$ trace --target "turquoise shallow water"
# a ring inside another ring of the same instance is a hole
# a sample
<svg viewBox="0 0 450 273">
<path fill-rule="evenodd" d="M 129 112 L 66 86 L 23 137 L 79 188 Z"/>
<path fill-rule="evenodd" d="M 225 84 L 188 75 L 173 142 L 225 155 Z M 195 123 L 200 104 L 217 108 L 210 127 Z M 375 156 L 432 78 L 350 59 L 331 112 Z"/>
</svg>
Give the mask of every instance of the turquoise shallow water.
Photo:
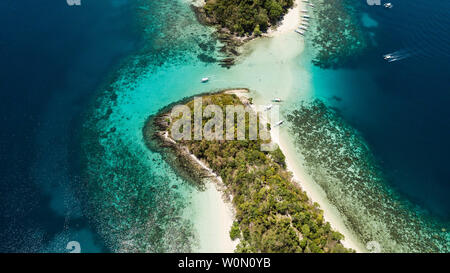
<svg viewBox="0 0 450 273">
<path fill-rule="evenodd" d="M 250 44 L 254 50 L 244 49 L 243 57 L 237 66 L 230 69 L 225 69 L 216 64 L 210 64 L 201 61 L 200 55 L 207 54 L 213 58 L 219 58 L 218 45 L 211 37 L 212 29 L 199 25 L 187 3 L 174 1 L 169 4 L 153 4 L 141 6 L 142 14 L 140 18 L 145 29 L 150 20 L 148 14 L 158 14 L 159 23 L 147 37 L 148 43 L 140 54 L 130 57 L 99 93 L 85 124 L 84 145 L 86 173 L 87 195 L 92 211 L 92 219 L 97 222 L 101 234 L 109 241 L 108 245 L 114 250 L 181 251 L 195 250 L 197 231 L 192 229 L 192 221 L 182 218 L 183 212 L 190 204 L 190 197 L 195 188 L 180 180 L 169 166 L 161 159 L 160 155 L 151 152 L 145 147 L 142 137 L 142 128 L 147 117 L 166 105 L 184 97 L 209 91 L 233 87 L 250 87 L 254 92 L 256 99 L 268 93 L 284 98 L 291 95 L 292 86 L 305 85 L 294 77 L 294 61 L 302 49 L 299 36 L 294 33 L 290 33 L 276 40 L 266 38 Z M 148 245 L 134 248 L 138 243 L 137 234 L 146 234 Z M 201 84 L 200 79 L 205 76 L 212 78 L 208 84 Z M 175 17 L 169 13 L 172 9 L 179 11 Z M 137 210 L 143 206 L 149 208 L 143 212 Z M 131 190 L 137 196 L 129 196 Z M 159 231 L 155 232 L 154 225 L 158 226 Z M 302 71 L 300 66 L 296 71 Z"/>
<path fill-rule="evenodd" d="M 286 101 L 283 113 L 287 114 L 298 107 L 298 102 L 319 98 L 325 100 L 330 107 L 339 108 L 336 116 L 330 116 L 330 122 L 338 131 L 349 130 L 359 136 L 357 141 L 350 144 L 357 150 L 368 145 L 365 135 L 354 129 L 358 124 L 353 122 L 352 117 L 367 107 L 349 92 L 345 97 L 343 93 L 351 85 L 354 91 L 361 87 L 370 95 L 378 98 L 371 74 L 363 70 L 320 70 L 311 65 L 309 51 L 302 55 L 303 45 L 302 38 L 294 33 L 287 33 L 275 38 L 263 38 L 253 41 L 243 48 L 243 53 L 234 67 L 226 70 L 214 63 L 206 63 L 202 60 L 222 57 L 218 51 L 219 45 L 211 36 L 212 30 L 199 24 L 186 1 L 174 1 L 163 3 L 139 2 L 138 19 L 146 41 L 141 51 L 129 57 L 119 69 L 105 83 L 87 114 L 82 145 L 84 154 L 84 189 L 88 211 L 99 232 L 113 251 L 195 251 L 198 247 L 199 233 L 191 219 L 186 218 L 183 212 L 191 206 L 191 198 L 198 189 L 179 178 L 174 171 L 158 154 L 150 151 L 145 147 L 142 137 L 142 128 L 147 117 L 166 105 L 188 96 L 214 90 L 236 87 L 247 87 L 258 104 L 267 104 L 272 97 L 280 97 Z M 399 232 L 406 219 L 396 205 L 390 206 L 395 200 L 388 195 L 392 190 L 385 180 L 371 187 L 365 180 L 361 185 L 353 188 L 337 183 L 327 193 L 329 198 L 347 218 L 352 218 L 357 224 L 346 223 L 353 228 L 367 229 L 360 232 L 363 243 L 377 239 L 387 251 L 414 251 L 415 244 L 408 245 L 408 241 L 438 236 L 432 243 L 439 245 L 425 250 L 444 251 L 448 241 L 448 234 L 440 229 L 446 225 L 435 226 L 432 219 L 424 219 L 421 208 L 407 207 L 414 215 L 418 226 L 413 226 L 408 232 L 420 226 L 420 232 L 391 237 L 388 231 Z M 370 188 L 373 192 L 374 203 L 381 202 L 389 205 L 389 211 L 400 214 L 393 222 L 383 221 L 383 208 L 366 207 L 358 197 Z M 369 159 L 362 158 L 361 162 L 371 168 L 377 164 L 376 150 L 369 149 Z M 373 28 L 377 25 L 367 17 L 363 17 L 367 28 Z M 200 79 L 206 76 L 212 78 L 208 84 L 200 84 Z M 342 119 L 341 113 L 349 108 L 353 109 Z M 398 249 L 392 240 L 402 240 Z M 376 237 L 379 230 L 389 234 Z M 327 187 L 326 183 L 318 183 L 323 187 Z M 369 104 L 370 96 L 364 99 Z"/>
<path fill-rule="evenodd" d="M 2 175 L 0 179 L 0 252 L 67 252 L 66 246 L 69 241 L 79 241 L 83 252 L 118 251 L 190 251 L 219 248 L 205 245 L 209 226 L 198 226 L 209 221 L 214 208 L 221 209 L 216 192 L 204 192 L 180 179 L 171 167 L 158 154 L 150 152 L 144 145 L 141 130 L 146 118 L 165 105 L 194 94 L 231 87 L 248 87 L 257 104 L 268 104 L 272 97 L 283 98 L 282 111 L 285 116 L 301 108 L 300 103 L 319 98 L 328 106 L 328 118 L 305 127 L 288 124 L 284 129 L 314 133 L 309 148 L 300 143 L 287 152 L 298 151 L 311 156 L 305 166 L 299 164 L 317 178 L 316 170 L 326 171 L 327 178 L 316 180 L 350 227 L 356 230 L 363 242 L 378 241 L 384 251 L 448 251 L 449 242 L 450 190 L 448 161 L 450 132 L 449 109 L 449 1 L 429 0 L 395 1 L 393 10 L 367 6 L 364 2 L 345 0 L 352 8 L 349 22 L 365 40 L 364 49 L 344 52 L 350 60 L 337 65 L 336 69 L 320 69 L 311 65 L 311 44 L 303 51 L 302 37 L 292 32 L 273 38 L 262 38 L 248 44 L 233 69 L 223 69 L 212 61 L 222 58 L 217 41 L 211 36 L 212 30 L 198 24 L 187 0 L 83 0 L 80 7 L 68 6 L 65 1 L 4 0 L 0 2 L 0 54 L 3 64 L 0 75 L 2 130 L 0 134 L 0 156 Z M 380 56 L 392 52 L 402 55 L 402 61 L 387 64 Z M 353 175 L 360 170 L 377 174 L 362 181 Z M 343 150 L 335 151 L 336 145 L 345 145 L 353 158 L 342 158 Z M 332 170 L 350 163 L 355 163 L 349 170 Z M 324 33 L 332 37 L 340 39 L 339 31 Z M 206 76 L 212 78 L 208 84 L 201 84 L 200 79 Z M 331 152 L 318 164 L 315 155 L 323 155 Z M 207 210 L 202 210 L 205 204 L 211 204 Z M 347 179 L 334 180 L 338 175 Z"/>
</svg>

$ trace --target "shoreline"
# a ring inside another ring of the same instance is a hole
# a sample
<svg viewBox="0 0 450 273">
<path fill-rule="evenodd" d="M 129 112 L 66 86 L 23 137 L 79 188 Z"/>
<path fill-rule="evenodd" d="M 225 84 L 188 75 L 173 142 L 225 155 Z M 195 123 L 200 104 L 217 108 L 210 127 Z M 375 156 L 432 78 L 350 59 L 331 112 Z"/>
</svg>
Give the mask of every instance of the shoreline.
<svg viewBox="0 0 450 273">
<path fill-rule="evenodd" d="M 274 37 L 281 34 L 291 31 L 293 31 L 300 25 L 301 21 L 301 15 L 304 13 L 300 10 L 306 7 L 305 3 L 300 0 L 295 0 L 293 5 L 284 16 L 282 20 L 280 21 L 278 26 L 275 26 L 275 28 L 271 28 L 264 34 L 261 36 L 270 37 Z"/>
<path fill-rule="evenodd" d="M 188 101 L 199 95 L 185 98 L 160 109 L 156 114 L 149 117 L 145 123 L 143 130 L 146 145 L 150 150 L 157 151 L 161 151 L 167 148 L 171 148 L 169 151 L 174 154 L 161 153 L 167 160 L 172 161 L 180 176 L 189 181 L 198 180 L 197 185 L 202 183 L 202 189 L 194 192 L 190 199 L 191 205 L 186 208 L 184 212 L 184 217 L 195 220 L 192 221 L 198 236 L 198 240 L 197 244 L 193 246 L 193 252 L 204 253 L 214 252 L 217 253 L 234 253 L 236 247 L 240 242 L 239 238 L 232 240 L 230 237 L 230 231 L 235 219 L 236 212 L 232 203 L 233 195 L 225 193 L 226 187 L 223 183 L 222 178 L 211 169 L 184 146 L 180 144 L 170 137 L 167 131 L 160 131 L 161 125 L 168 116 L 167 110 L 178 104 Z M 245 88 L 233 88 L 202 94 L 200 96 L 223 93 L 226 94 L 248 94 L 249 90 Z M 159 138 L 160 142 L 155 145 L 154 140 Z M 187 165 L 189 170 L 185 170 Z"/>
<path fill-rule="evenodd" d="M 287 169 L 292 172 L 294 181 L 305 191 L 312 202 L 317 202 L 324 213 L 324 217 L 325 221 L 329 222 L 333 229 L 339 232 L 345 236 L 345 240 L 341 240 L 342 244 L 346 247 L 353 249 L 358 252 L 364 252 L 365 248 L 358 242 L 354 238 L 351 231 L 346 228 L 337 212 L 320 192 L 317 188 L 315 182 L 308 178 L 307 172 L 300 166 L 295 154 L 290 153 L 288 137 L 284 132 L 280 132 L 280 136 L 275 138 L 272 134 L 272 142 L 277 143 L 286 157 L 286 161 Z M 217 219 L 217 215 L 205 213 L 204 205 L 208 206 L 212 205 L 220 210 L 219 217 L 222 221 L 221 230 L 226 231 L 224 236 L 213 236 L 206 230 L 198 229 L 200 236 L 200 246 L 199 251 L 208 251 L 208 249 L 213 249 L 213 244 L 217 243 L 222 246 L 227 246 L 220 250 L 214 249 L 215 252 L 233 252 L 238 242 L 232 241 L 229 235 L 229 231 L 234 220 L 234 213 L 227 212 L 234 212 L 234 207 L 228 199 L 224 196 L 219 183 L 213 182 L 214 186 L 207 183 L 207 189 L 198 195 L 194 199 L 204 202 L 203 206 L 195 206 L 203 210 L 195 219 L 194 224 L 196 227 L 201 226 L 201 220 L 210 225 L 212 219 Z M 296 33 L 289 33 L 297 28 L 301 21 L 301 9 L 304 4 L 300 0 L 296 0 L 293 7 L 287 13 L 276 30 L 272 30 L 262 36 L 263 38 L 273 40 L 271 39 L 285 40 L 287 36 L 293 38 Z M 218 177 L 212 170 L 208 168 L 199 160 L 190 154 L 192 161 L 196 162 L 204 172 L 207 172 L 209 177 Z M 267 94 L 258 92 L 250 97 L 252 97 L 260 102 L 266 102 L 270 100 Z M 284 99 L 292 95 L 292 88 L 290 88 L 280 96 Z M 213 237 L 214 241 L 209 243 L 209 247 L 201 243 Z M 235 92 L 238 88 L 232 88 L 227 90 L 222 90 L 219 92 Z M 253 39 L 251 43 L 245 44 L 252 48 L 253 42 L 261 39 Z M 245 94 L 240 93 L 236 95 L 242 95 L 249 96 L 249 92 L 247 88 Z M 287 60 L 293 57 L 290 53 L 289 56 L 283 56 Z M 301 54 L 301 49 L 299 51 L 294 54 Z M 202 93 L 197 96 L 205 95 L 208 93 Z M 259 103 L 258 104 L 265 105 L 266 103 Z M 229 246 L 234 244 L 234 248 Z"/>
<path fill-rule="evenodd" d="M 279 131 L 279 135 L 275 136 L 271 130 L 272 142 L 276 143 L 285 156 L 287 169 L 292 172 L 294 181 L 304 190 L 312 201 L 318 203 L 324 212 L 324 219 L 331 224 L 332 228 L 343 234 L 346 238 L 340 242 L 346 247 L 353 249 L 357 252 L 367 252 L 366 248 L 357 238 L 356 234 L 345 225 L 343 221 L 340 213 L 334 205 L 329 202 L 324 192 L 312 178 L 308 175 L 307 170 L 302 167 L 301 154 L 298 155 L 288 132 L 281 127 Z M 271 30 L 262 36 L 271 39 L 278 38 L 294 31 L 300 25 L 301 21 L 302 9 L 306 9 L 307 4 L 299 0 L 295 0 L 294 5 L 284 17 L 280 24 L 275 30 Z M 269 97 L 264 93 L 258 92 L 251 96 L 256 104 L 265 105 L 274 97 Z M 286 94 L 282 94 L 281 97 L 284 101 L 292 95 L 292 89 Z"/>
<path fill-rule="evenodd" d="M 288 170 L 292 172 L 294 181 L 299 184 L 313 202 L 317 202 L 324 213 L 324 219 L 331 224 L 332 228 L 343 234 L 345 238 L 341 242 L 345 247 L 353 249 L 359 253 L 367 252 L 364 246 L 357 238 L 353 231 L 344 224 L 341 213 L 336 208 L 327 198 L 325 193 L 309 175 L 306 169 L 301 165 L 303 164 L 300 158 L 302 154 L 297 154 L 295 147 L 286 129 L 280 131 L 280 135 L 277 143 L 280 149 L 286 157 L 286 165 Z"/>
<path fill-rule="evenodd" d="M 239 239 L 232 241 L 229 235 L 229 232 L 235 219 L 235 208 L 231 202 L 232 196 L 226 196 L 223 190 L 224 186 L 220 177 L 209 168 L 201 161 L 192 154 L 190 154 L 193 160 L 212 176 L 216 178 L 213 183 L 208 182 L 207 189 L 203 194 L 205 196 L 221 196 L 220 200 L 207 200 L 208 206 L 214 205 L 221 211 L 221 219 L 224 219 L 222 226 L 220 227 L 221 231 L 226 230 L 226 237 L 218 241 L 220 245 L 225 247 L 218 250 L 211 246 L 211 244 L 207 245 L 201 243 L 205 240 L 201 237 L 207 237 L 212 238 L 211 234 L 208 230 L 203 230 L 201 223 L 206 220 L 211 220 L 211 218 L 215 218 L 211 213 L 209 217 L 200 217 L 205 216 L 204 209 L 200 206 L 193 205 L 203 211 L 195 219 L 194 224 L 201 235 L 200 236 L 200 245 L 199 249 L 201 252 L 206 251 L 209 249 L 215 249 L 215 252 L 234 252 L 239 242 Z M 294 30 L 300 25 L 301 19 L 301 8 L 303 8 L 303 3 L 299 0 L 295 0 L 292 8 L 284 15 L 283 19 L 275 29 L 270 29 L 259 37 L 254 37 L 244 42 L 240 40 L 242 43 L 239 48 L 262 37 L 273 38 Z M 228 94 L 235 94 L 244 102 L 242 95 L 247 99 L 250 92 L 248 89 L 233 88 L 231 89 L 219 91 Z M 204 3 L 204 1 L 200 0 L 196 2 L 194 0 L 194 6 L 201 7 Z M 201 193 L 197 196 L 197 200 L 203 198 Z M 219 238 L 215 237 L 216 241 Z"/>
<path fill-rule="evenodd" d="M 272 144 L 273 143 L 277 144 L 285 157 L 286 165 L 286 169 L 292 173 L 292 180 L 302 188 L 307 194 L 311 201 L 319 204 L 321 209 L 324 213 L 324 220 L 329 223 L 333 229 L 343 234 L 345 238 L 341 242 L 346 248 L 350 248 L 359 253 L 363 253 L 367 251 L 363 244 L 359 241 L 353 231 L 348 228 L 344 223 L 341 215 L 334 205 L 331 204 L 323 191 L 307 173 L 307 170 L 302 167 L 302 163 L 300 159 L 301 155 L 297 154 L 295 147 L 286 128 L 281 127 L 277 136 L 272 129 L 270 132 Z M 243 99 L 248 100 L 249 96 L 249 93 L 244 93 L 235 93 L 242 101 Z M 270 98 L 258 98 L 261 99 L 270 100 Z"/>
<path fill-rule="evenodd" d="M 202 183 L 201 190 L 194 192 L 191 197 L 191 206 L 188 207 L 185 217 L 193 220 L 193 224 L 198 235 L 199 235 L 198 242 L 194 247 L 194 252 L 234 252 L 240 240 L 231 240 L 230 235 L 230 231 L 235 219 L 236 209 L 232 203 L 233 196 L 227 192 L 227 188 L 219 175 L 204 162 L 195 156 L 184 143 L 173 140 L 168 134 L 168 129 L 172 121 L 169 118 L 171 112 L 163 112 L 169 108 L 166 107 L 157 114 L 149 118 L 144 132 L 145 136 L 149 143 L 156 139 L 158 140 L 148 146 L 153 148 L 157 146 L 169 148 L 166 152 L 174 154 L 178 160 L 184 161 L 186 164 L 174 164 L 185 169 L 186 173 L 195 179 L 201 179 Z M 271 134 L 271 142 L 278 145 L 286 157 L 286 162 L 285 169 L 292 173 L 290 183 L 299 187 L 305 192 L 310 204 L 317 202 L 317 198 L 314 198 L 309 190 L 306 190 L 303 184 L 297 182 L 303 180 L 303 175 L 297 169 L 292 167 L 292 157 L 280 140 L 282 139 L 275 136 L 272 129 Z M 325 222 L 329 222 L 333 230 L 342 234 L 348 239 L 340 241 L 345 248 L 356 250 L 360 252 L 360 248 L 356 246 L 339 225 L 337 225 L 335 219 L 329 216 L 329 208 L 321 205 Z M 235 94 L 243 105 L 249 105 L 255 112 L 259 112 L 251 103 L 249 99 L 252 98 L 248 89 L 228 89 L 217 92 L 212 92 L 205 94 Z M 187 98 L 181 101 L 190 100 Z M 159 131 L 154 129 L 159 127 Z"/>
<path fill-rule="evenodd" d="M 305 12 L 301 11 L 306 7 L 306 4 L 300 0 L 294 0 L 293 6 L 288 9 L 281 20 L 275 25 L 270 26 L 265 32 L 256 35 L 253 33 L 250 35 L 239 36 L 233 33 L 228 29 L 215 22 L 211 21 L 211 18 L 207 17 L 203 8 L 205 5 L 205 0 L 191 0 L 190 5 L 198 20 L 201 24 L 215 28 L 216 30 L 215 34 L 218 40 L 223 44 L 219 51 L 223 54 L 222 58 L 217 61 L 223 68 L 230 68 L 235 65 L 238 57 L 242 54 L 243 46 L 262 37 L 275 37 L 281 34 L 292 31 L 293 32 L 300 24 L 302 20 L 301 15 Z"/>
<path fill-rule="evenodd" d="M 220 176 L 216 174 L 213 170 L 206 166 L 204 162 L 197 158 L 194 154 L 190 153 L 191 158 L 203 169 L 210 174 L 211 178 L 205 181 L 205 191 L 198 192 L 192 197 L 192 201 L 196 209 L 194 215 L 194 225 L 200 236 L 198 249 L 194 252 L 207 253 L 211 252 L 228 253 L 233 253 L 239 243 L 239 239 L 231 240 L 229 234 L 236 215 L 235 209 L 231 202 L 233 195 L 227 195 L 225 191 L 225 186 Z M 219 221 L 210 221 L 215 218 Z M 209 206 L 204 206 L 206 202 Z M 217 243 L 210 244 L 215 241 Z"/>
</svg>

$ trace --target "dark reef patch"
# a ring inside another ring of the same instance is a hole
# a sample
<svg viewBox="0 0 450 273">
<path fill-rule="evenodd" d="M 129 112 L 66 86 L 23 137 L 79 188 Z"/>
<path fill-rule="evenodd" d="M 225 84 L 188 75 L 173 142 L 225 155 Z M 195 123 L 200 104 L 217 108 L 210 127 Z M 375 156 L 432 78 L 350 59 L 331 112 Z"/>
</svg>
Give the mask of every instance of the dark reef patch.
<svg viewBox="0 0 450 273">
<path fill-rule="evenodd" d="M 304 157 L 305 166 L 309 173 L 325 192 L 331 203 L 335 205 L 343 216 L 346 224 L 355 231 L 362 242 L 378 241 L 385 252 L 449 252 L 450 240 L 449 232 L 450 223 L 439 221 L 433 218 L 425 211 L 419 209 L 400 195 L 389 186 L 377 160 L 361 134 L 346 123 L 338 112 L 329 107 L 319 100 L 308 103 L 304 102 L 296 106 L 287 116 L 290 126 L 290 132 L 294 136 L 298 150 Z"/>
<path fill-rule="evenodd" d="M 362 3 L 348 0 L 317 0 L 314 9 L 311 9 L 313 16 L 310 26 L 311 30 L 308 34 L 306 40 L 313 54 L 312 63 L 321 68 L 330 68 L 334 69 L 351 65 L 352 61 L 356 60 L 366 48 L 368 45 L 368 38 L 362 29 L 359 19 L 356 7 Z"/>
</svg>

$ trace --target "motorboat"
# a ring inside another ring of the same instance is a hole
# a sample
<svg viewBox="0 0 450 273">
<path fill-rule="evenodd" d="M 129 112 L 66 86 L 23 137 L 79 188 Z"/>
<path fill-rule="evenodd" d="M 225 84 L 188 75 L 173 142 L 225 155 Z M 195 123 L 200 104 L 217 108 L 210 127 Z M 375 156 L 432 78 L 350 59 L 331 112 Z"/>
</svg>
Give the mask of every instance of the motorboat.
<svg viewBox="0 0 450 273">
<path fill-rule="evenodd" d="M 395 56 L 391 54 L 385 54 L 387 55 L 383 55 L 384 60 L 390 60 L 394 58 Z"/>
<path fill-rule="evenodd" d="M 209 78 L 207 77 L 205 77 L 200 80 L 202 81 L 200 82 L 205 83 L 209 81 Z"/>
</svg>

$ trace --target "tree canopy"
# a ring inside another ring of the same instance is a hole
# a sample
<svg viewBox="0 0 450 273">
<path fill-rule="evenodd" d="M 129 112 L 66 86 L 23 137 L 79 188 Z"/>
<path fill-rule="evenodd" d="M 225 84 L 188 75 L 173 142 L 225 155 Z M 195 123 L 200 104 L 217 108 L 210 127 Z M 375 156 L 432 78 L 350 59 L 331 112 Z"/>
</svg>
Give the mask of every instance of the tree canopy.
<svg viewBox="0 0 450 273">
<path fill-rule="evenodd" d="M 293 4 L 293 0 L 207 0 L 204 9 L 207 16 L 220 25 L 228 29 L 233 33 L 243 36 L 253 34 L 258 35 L 262 32 L 265 32 L 272 25 L 276 24 Z"/>
</svg>

